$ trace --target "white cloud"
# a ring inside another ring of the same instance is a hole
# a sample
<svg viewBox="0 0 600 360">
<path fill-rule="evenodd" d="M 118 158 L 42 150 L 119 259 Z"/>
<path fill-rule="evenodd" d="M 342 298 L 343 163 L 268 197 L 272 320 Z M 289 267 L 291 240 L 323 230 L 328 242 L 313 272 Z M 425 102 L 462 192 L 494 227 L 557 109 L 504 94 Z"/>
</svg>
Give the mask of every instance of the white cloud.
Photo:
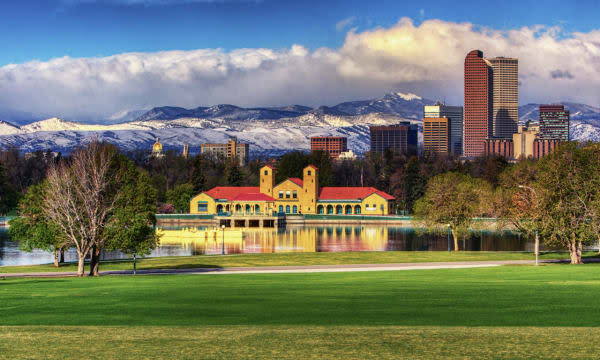
<svg viewBox="0 0 600 360">
<path fill-rule="evenodd" d="M 321 48 L 311 51 L 297 44 L 288 49 L 240 49 L 228 52 L 218 49 L 148 53 L 129 53 L 100 58 L 59 58 L 46 62 L 35 61 L 0 67 L 0 108 L 49 116 L 60 116 L 76 120 L 107 118 L 120 111 L 167 105 L 190 107 L 226 103 L 248 106 L 296 104 L 317 105 L 381 95 L 389 90 L 408 91 L 430 98 L 446 98 L 449 103 L 462 104 L 464 56 L 472 49 L 481 49 L 487 57 L 502 56 L 519 57 L 520 101 L 524 103 L 532 101 L 548 102 L 562 100 L 583 102 L 598 105 L 597 91 L 600 87 L 600 30 L 565 35 L 559 28 L 536 26 L 504 31 L 477 27 L 471 24 L 429 20 L 416 27 L 410 19 L 402 19 L 395 26 L 357 33 L 353 29 L 347 34 L 343 46 L 338 49 Z"/>
<path fill-rule="evenodd" d="M 350 17 L 346 18 L 336 23 L 335 27 L 338 32 L 341 32 L 345 30 L 349 27 L 353 25 L 356 19 L 355 15 Z"/>
</svg>

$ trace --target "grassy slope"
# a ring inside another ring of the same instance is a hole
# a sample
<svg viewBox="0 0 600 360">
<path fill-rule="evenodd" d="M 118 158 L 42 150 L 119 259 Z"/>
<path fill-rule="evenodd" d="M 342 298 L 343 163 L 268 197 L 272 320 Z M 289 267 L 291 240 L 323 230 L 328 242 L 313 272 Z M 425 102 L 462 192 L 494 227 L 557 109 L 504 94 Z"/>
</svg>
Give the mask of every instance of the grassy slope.
<svg viewBox="0 0 600 360">
<path fill-rule="evenodd" d="M 423 251 L 419 252 L 389 251 L 391 252 L 352 252 L 318 253 L 283 253 L 230 255 L 226 256 L 214 255 L 151 258 L 138 260 L 138 269 L 158 269 L 218 267 L 232 267 L 298 265 L 370 264 L 426 262 L 467 261 L 504 260 L 534 260 L 533 254 L 522 252 L 483 252 L 477 251 L 456 253 Z M 0 267 L 0 273 L 76 271 L 76 264 L 65 264 L 58 268 L 48 265 Z M 131 261 L 102 262 L 101 270 L 131 270 L 133 265 Z M 542 254 L 541 259 L 568 259 L 568 253 L 553 253 Z M 597 257 L 597 252 L 583 254 L 588 258 Z"/>
<path fill-rule="evenodd" d="M 3 335 L 0 341 L 0 357 L 75 357 L 80 354 L 74 344 L 86 344 L 85 348 L 98 350 L 97 358 L 219 358 L 260 357 L 283 358 L 391 358 L 401 356 L 436 358 L 473 357 L 526 358 L 539 357 L 554 358 L 595 356 L 600 324 L 600 278 L 597 265 L 573 266 L 563 265 L 537 267 L 523 266 L 471 269 L 348 273 L 252 275 L 203 275 L 38 279 L 11 279 L 0 281 L 0 330 Z M 94 343 L 92 335 L 99 335 L 102 341 Z"/>
<path fill-rule="evenodd" d="M 0 359 L 154 359 L 361 359 L 455 359 L 459 358 L 480 359 L 569 359 L 597 358 L 597 351 L 594 345 L 600 341 L 600 332 L 597 328 L 481 327 L 423 327 L 415 328 L 391 326 L 379 327 L 346 326 L 334 327 L 308 326 L 299 327 L 277 326 L 193 327 L 1 327 Z"/>
</svg>

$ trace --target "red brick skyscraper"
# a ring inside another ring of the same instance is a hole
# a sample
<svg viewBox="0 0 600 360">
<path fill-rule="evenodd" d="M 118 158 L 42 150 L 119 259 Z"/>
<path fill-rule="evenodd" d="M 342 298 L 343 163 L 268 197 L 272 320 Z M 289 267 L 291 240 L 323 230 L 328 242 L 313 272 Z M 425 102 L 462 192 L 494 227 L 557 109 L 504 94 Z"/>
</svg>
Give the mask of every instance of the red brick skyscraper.
<svg viewBox="0 0 600 360">
<path fill-rule="evenodd" d="M 493 116 L 492 109 L 493 98 L 492 69 L 490 62 L 483 58 L 483 53 L 478 50 L 473 50 L 466 55 L 464 66 L 464 143 L 464 156 L 469 157 L 476 157 L 484 154 L 485 150 L 485 140 L 492 135 L 492 129 L 491 125 Z"/>
</svg>

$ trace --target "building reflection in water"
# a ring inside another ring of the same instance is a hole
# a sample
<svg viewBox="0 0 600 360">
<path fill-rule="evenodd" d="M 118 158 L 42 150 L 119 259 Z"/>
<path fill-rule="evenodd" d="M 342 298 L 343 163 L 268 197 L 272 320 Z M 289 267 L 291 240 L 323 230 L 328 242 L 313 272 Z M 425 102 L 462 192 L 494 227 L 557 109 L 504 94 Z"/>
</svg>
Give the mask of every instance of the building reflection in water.
<svg viewBox="0 0 600 360">
<path fill-rule="evenodd" d="M 226 254 L 292 252 L 333 252 L 356 251 L 445 251 L 448 247 L 448 239 L 446 233 L 426 233 L 407 227 L 365 226 L 311 226 L 309 227 L 289 227 L 285 229 L 233 229 L 229 228 L 225 229 L 200 227 L 161 228 L 156 231 L 161 234 L 161 243 L 151 256 L 221 254 L 222 244 L 224 242 Z M 482 251 L 531 251 L 531 244 L 523 240 L 516 234 L 508 232 L 475 231 L 467 238 L 460 241 L 461 250 Z"/>
</svg>

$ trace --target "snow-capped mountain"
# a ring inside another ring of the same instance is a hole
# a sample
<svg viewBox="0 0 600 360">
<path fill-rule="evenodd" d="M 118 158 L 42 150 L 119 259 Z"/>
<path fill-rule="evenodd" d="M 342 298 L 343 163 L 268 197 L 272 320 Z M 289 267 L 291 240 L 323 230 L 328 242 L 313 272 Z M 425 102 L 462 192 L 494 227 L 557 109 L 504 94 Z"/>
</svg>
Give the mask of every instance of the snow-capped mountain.
<svg viewBox="0 0 600 360">
<path fill-rule="evenodd" d="M 16 134 L 21 132 L 20 128 L 10 123 L 0 120 L 0 134 L 4 135 L 5 134 Z"/>
<path fill-rule="evenodd" d="M 145 112 L 135 111 L 115 114 L 106 125 L 73 122 L 55 118 L 34 122 L 20 127 L 0 120 L 0 145 L 18 147 L 25 152 L 50 149 L 54 151 L 68 152 L 75 147 L 95 136 L 128 150 L 139 149 L 149 149 L 158 136 L 165 149 L 180 149 L 184 143 L 190 144 L 191 152 L 199 151 L 200 144 L 208 142 L 223 142 L 232 137 L 251 144 L 251 151 L 255 154 L 280 152 L 295 149 L 308 149 L 310 145 L 309 136 L 329 135 L 347 136 L 349 147 L 357 153 L 363 153 L 369 149 L 369 125 L 382 124 L 393 124 L 403 121 L 421 122 L 423 115 L 423 106 L 435 103 L 414 94 L 390 93 L 378 99 L 346 102 L 333 106 L 322 106 L 314 108 L 298 105 L 279 107 L 245 108 L 227 104 L 189 109 L 178 107 L 157 107 Z M 564 103 L 571 112 L 571 134 L 573 139 L 600 141 L 600 108 L 582 104 Z M 521 122 L 538 119 L 538 104 L 527 104 L 519 108 Z M 120 123 L 119 119 L 130 119 Z"/>
</svg>

